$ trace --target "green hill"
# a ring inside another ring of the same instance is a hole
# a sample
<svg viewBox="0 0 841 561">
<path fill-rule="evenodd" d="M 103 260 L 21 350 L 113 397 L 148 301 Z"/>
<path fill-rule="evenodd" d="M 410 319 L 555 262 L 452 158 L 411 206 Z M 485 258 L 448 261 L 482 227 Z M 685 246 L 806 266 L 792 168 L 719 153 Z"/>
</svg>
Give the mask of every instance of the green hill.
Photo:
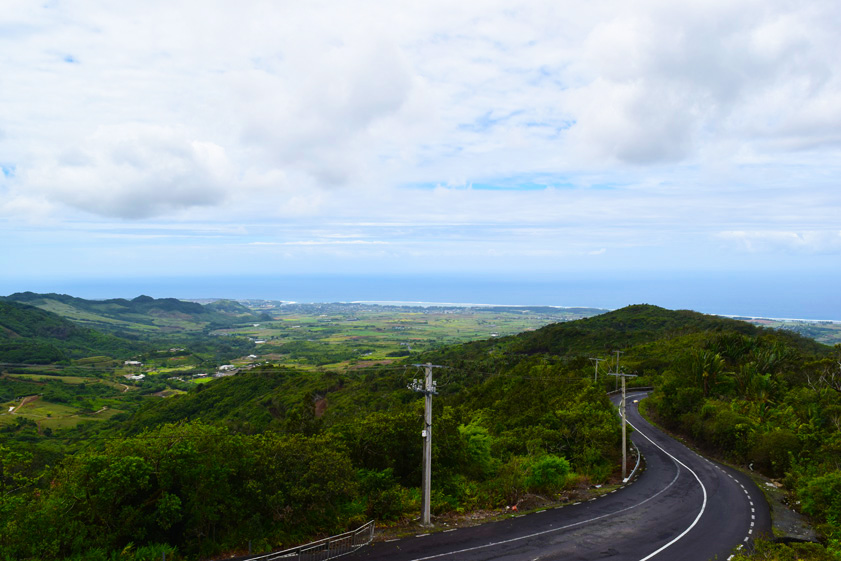
<svg viewBox="0 0 841 561">
<path fill-rule="evenodd" d="M 768 347 L 777 345 L 786 350 L 786 364 L 793 369 L 802 362 L 828 356 L 831 348 L 791 332 L 765 329 L 740 321 L 688 311 L 674 311 L 648 305 L 635 305 L 586 319 L 549 325 L 533 332 L 452 346 L 413 357 L 412 363 L 432 363 L 443 366 L 440 393 L 462 403 L 472 391 L 489 391 L 489 377 L 528 377 L 538 371 L 541 377 L 570 376 L 586 380 L 592 377 L 593 369 L 589 356 L 614 359 L 611 350 L 622 350 L 622 369 L 641 375 L 636 385 L 647 385 L 655 382 L 657 376 L 684 360 L 687 353 L 733 345 L 746 338 Z M 286 426 L 288 411 L 314 410 L 316 402 L 325 398 L 331 405 L 318 415 L 326 423 L 339 422 L 359 409 L 387 409 L 399 406 L 413 396 L 403 390 L 417 369 L 407 362 L 379 369 L 318 374 L 283 368 L 264 368 L 208 384 L 195 391 L 164 402 L 149 404 L 130 421 L 135 428 L 149 428 L 161 423 L 200 419 L 215 422 L 224 422 L 248 433 Z M 602 376 L 603 389 L 612 389 L 615 380 Z M 510 408 L 501 396 L 496 408 Z M 603 374 L 609 369 L 603 364 L 601 370 Z"/>
<path fill-rule="evenodd" d="M 623 360 L 646 357 L 668 359 L 668 354 L 681 346 L 694 346 L 698 340 L 725 334 L 776 339 L 809 356 L 825 354 L 829 347 L 790 331 L 767 329 L 742 321 L 685 310 L 674 311 L 643 303 L 577 321 L 551 324 L 534 331 L 497 339 L 472 342 L 429 353 L 422 360 L 454 365 L 468 362 L 479 363 L 489 369 L 500 363 L 512 364 L 531 357 L 546 357 L 551 360 L 587 357 L 607 357 L 617 350 L 624 352 Z"/>
<path fill-rule="evenodd" d="M 6 300 L 27 304 L 55 313 L 79 324 L 118 334 L 130 334 L 138 336 L 166 333 L 187 333 L 232 326 L 238 323 L 257 321 L 263 318 L 237 302 L 226 300 L 216 301 L 206 305 L 169 298 L 157 299 L 143 295 L 131 300 L 123 299 L 91 300 L 60 294 L 42 294 L 25 292 L 9 295 Z"/>
<path fill-rule="evenodd" d="M 77 325 L 57 315 L 32 306 L 9 301 L 0 301 L 0 361 L 16 363 L 43 364 L 56 362 L 93 355 L 105 355 L 120 358 L 129 356 L 139 351 L 141 346 L 133 342 Z"/>
</svg>

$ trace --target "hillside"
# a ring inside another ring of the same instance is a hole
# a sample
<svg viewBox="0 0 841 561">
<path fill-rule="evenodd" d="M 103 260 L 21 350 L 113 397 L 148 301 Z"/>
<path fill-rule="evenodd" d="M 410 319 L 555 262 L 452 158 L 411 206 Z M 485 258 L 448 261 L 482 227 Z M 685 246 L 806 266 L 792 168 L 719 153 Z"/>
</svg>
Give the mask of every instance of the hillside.
<svg viewBox="0 0 841 561">
<path fill-rule="evenodd" d="M 647 304 L 629 306 L 618 310 L 571 322 L 551 324 L 534 331 L 492 340 L 478 341 L 450 347 L 427 355 L 425 359 L 433 362 L 458 363 L 468 360 L 490 364 L 504 361 L 511 363 L 533 356 L 560 357 L 606 357 L 618 350 L 624 352 L 623 359 L 664 356 L 677 346 L 694 344 L 692 340 L 718 334 L 736 334 L 748 337 L 767 337 L 779 340 L 807 355 L 823 355 L 831 348 L 793 332 L 763 328 L 742 321 L 685 310 L 674 311 Z"/>
<path fill-rule="evenodd" d="M 5 529 L 0 511 L 0 538 L 6 537 L 10 556 L 72 557 L 91 547 L 120 552 L 131 541 L 139 547 L 164 543 L 191 558 L 208 557 L 237 549 L 248 539 L 262 540 L 263 550 L 341 531 L 367 518 L 383 521 L 410 520 L 418 513 L 423 396 L 406 387 L 423 372 L 417 363 L 434 363 L 438 394 L 433 401 L 435 482 L 431 509 L 437 514 L 501 508 L 535 496 L 570 498 L 600 485 L 602 492 L 617 484 L 620 432 L 618 419 L 605 391 L 614 388 L 612 350 L 622 350 L 620 369 L 638 375 L 631 384 L 655 386 L 648 413 L 711 453 L 785 480 L 825 535 L 836 539 L 841 474 L 838 470 L 841 351 L 788 332 L 764 329 L 736 320 L 639 304 L 583 320 L 550 325 L 532 332 L 447 347 L 386 364 L 370 364 L 337 372 L 296 369 L 264 364 L 204 384 L 189 386 L 165 399 L 146 399 L 112 419 L 64 433 L 84 448 L 41 475 L 39 491 L 8 512 Z M 43 519 L 59 536 L 55 552 L 47 552 L 35 536 Z M 121 484 L 127 472 L 141 474 L 139 488 Z M 591 357 L 608 359 L 595 375 Z M 76 502 L 72 513 L 61 508 L 72 496 Z M 92 516 L 105 506 L 107 516 Z M 21 434 L 27 427 L 10 427 Z"/>
<path fill-rule="evenodd" d="M 745 322 L 687 311 L 673 311 L 649 305 L 635 305 L 586 319 L 549 325 L 538 330 L 513 336 L 451 346 L 421 354 L 386 367 L 324 374 L 306 373 L 294 369 L 266 367 L 207 385 L 201 389 L 164 402 L 150 403 L 129 422 L 133 429 L 153 427 L 161 423 L 201 419 L 229 424 L 249 433 L 286 425 L 288 411 L 313 416 L 317 401 L 329 402 L 330 406 L 319 412 L 319 417 L 326 423 L 351 415 L 354 408 L 389 409 L 412 397 L 403 390 L 417 370 L 412 364 L 429 362 L 446 367 L 441 372 L 440 394 L 464 401 L 466 393 L 487 386 L 490 375 L 527 376 L 533 368 L 554 375 L 564 374 L 586 379 L 594 374 L 590 356 L 613 359 L 612 349 L 623 350 L 621 364 L 624 371 L 641 374 L 635 385 L 648 385 L 663 372 L 681 361 L 687 352 L 721 344 L 731 338 L 749 337 L 770 345 L 777 344 L 789 349 L 789 363 L 828 356 L 831 348 L 793 333 L 760 328 Z M 602 376 L 602 384 L 613 384 L 616 380 Z M 610 369 L 603 363 L 599 370 L 604 374 Z"/>
<path fill-rule="evenodd" d="M 189 333 L 230 326 L 240 323 L 257 321 L 264 318 L 236 302 L 228 300 L 215 301 L 206 305 L 169 298 L 156 299 L 148 296 L 139 296 L 131 300 L 123 299 L 91 300 L 60 294 L 42 294 L 24 292 L 10 295 L 4 299 L 34 306 L 59 315 L 78 324 L 117 334 L 131 334 L 137 336 L 151 336 L 168 333 Z"/>
<path fill-rule="evenodd" d="M 0 361 L 13 363 L 44 364 L 95 355 L 106 355 L 117 358 L 127 357 L 141 350 L 141 345 L 112 335 L 104 334 L 89 328 L 79 326 L 57 315 L 32 306 L 9 301 L 0 301 Z"/>
</svg>

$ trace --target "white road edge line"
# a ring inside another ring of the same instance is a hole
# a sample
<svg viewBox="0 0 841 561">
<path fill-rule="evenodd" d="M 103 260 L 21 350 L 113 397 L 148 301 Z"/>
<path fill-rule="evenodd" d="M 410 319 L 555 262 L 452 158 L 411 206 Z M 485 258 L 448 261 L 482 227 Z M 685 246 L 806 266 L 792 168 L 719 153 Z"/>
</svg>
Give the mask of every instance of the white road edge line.
<svg viewBox="0 0 841 561">
<path fill-rule="evenodd" d="M 414 559 L 411 561 L 424 561 L 463 553 L 510 543 L 556 532 L 589 523 L 594 521 L 623 513 L 634 509 L 654 499 L 658 496 L 666 491 L 674 485 L 680 475 L 680 468 L 678 467 L 674 478 L 670 483 L 653 495 L 636 504 L 617 511 L 604 514 L 593 518 L 554 528 L 518 537 L 473 547 L 433 555 Z"/>
<path fill-rule="evenodd" d="M 687 469 L 696 479 L 700 486 L 703 493 L 703 499 L 700 511 L 691 525 L 680 534 L 672 540 L 644 558 L 639 561 L 646 561 L 650 559 L 666 549 L 684 537 L 698 522 L 705 511 L 707 500 L 707 492 L 705 487 L 696 473 L 685 464 L 669 453 L 656 443 L 644 433 L 643 433 L 631 423 L 627 422 L 635 431 L 654 445 L 680 465 Z"/>
</svg>

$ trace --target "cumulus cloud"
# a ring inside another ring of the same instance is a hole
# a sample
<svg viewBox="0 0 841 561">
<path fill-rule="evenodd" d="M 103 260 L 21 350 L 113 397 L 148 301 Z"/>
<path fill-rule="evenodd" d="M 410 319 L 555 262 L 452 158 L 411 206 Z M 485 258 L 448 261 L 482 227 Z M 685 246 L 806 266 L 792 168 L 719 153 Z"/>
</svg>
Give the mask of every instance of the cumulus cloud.
<svg viewBox="0 0 841 561">
<path fill-rule="evenodd" d="M 190 139 L 186 132 L 177 128 L 132 124 L 116 126 L 103 126 L 79 145 L 64 150 L 53 159 L 27 169 L 21 179 L 26 188 L 76 208 L 107 216 L 127 218 L 143 218 L 186 207 L 216 204 L 224 198 L 224 187 L 232 178 L 230 166 L 223 148 L 211 142 Z"/>
<path fill-rule="evenodd" d="M 841 126 L 840 7 L 833 1 L 748 0 L 677 3 L 664 0 L 581 2 L 389 2 L 230 3 L 151 0 L 142 4 L 13 3 L 4 16 L 2 76 L 15 87 L 0 88 L 0 164 L 16 171 L 0 192 L 0 208 L 35 216 L 72 207 L 102 216 L 150 220 L 160 217 L 214 221 L 292 220 L 382 222 L 394 215 L 411 214 L 438 224 L 513 224 L 601 229 L 580 252 L 615 249 L 606 228 L 624 235 L 633 228 L 645 244 L 668 228 L 692 228 L 707 240 L 715 232 L 769 228 L 794 232 L 817 220 L 820 228 L 831 222 Z M 510 192 L 432 189 L 407 192 L 406 185 L 482 184 L 511 186 Z M 524 182 L 550 186 L 545 194 L 529 195 L 516 191 Z M 764 185 L 790 193 L 784 205 Z M 455 226 L 440 237 L 462 235 Z M 738 243 L 761 243 L 747 234 Z"/>
</svg>

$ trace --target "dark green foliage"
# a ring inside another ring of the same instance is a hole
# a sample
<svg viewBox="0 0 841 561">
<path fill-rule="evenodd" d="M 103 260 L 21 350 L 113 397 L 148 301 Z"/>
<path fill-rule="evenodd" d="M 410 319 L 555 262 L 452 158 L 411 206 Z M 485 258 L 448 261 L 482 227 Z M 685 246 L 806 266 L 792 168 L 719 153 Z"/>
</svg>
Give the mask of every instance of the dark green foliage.
<svg viewBox="0 0 841 561">
<path fill-rule="evenodd" d="M 827 536 L 841 542 L 841 469 L 813 477 L 805 477 L 801 479 L 797 487 L 798 494 L 801 499 L 803 511 L 825 522 L 821 528 Z"/>
<path fill-rule="evenodd" d="M 570 465 L 568 461 L 562 457 L 549 454 L 538 458 L 530 462 L 525 481 L 526 486 L 529 491 L 545 493 L 553 493 L 562 489 L 570 472 Z"/>
<path fill-rule="evenodd" d="M 349 461 L 340 449 L 324 438 L 285 437 L 270 433 L 252 436 L 234 435 L 221 428 L 198 424 L 168 425 L 136 437 L 111 441 L 101 450 L 90 450 L 71 457 L 54 473 L 48 490 L 13 509 L 14 517 L 4 519 L 4 527 L 19 530 L 0 546 L 3 554 L 24 557 L 34 555 L 48 557 L 76 554 L 94 548 L 117 552 L 132 544 L 168 543 L 186 554 L 208 553 L 239 546 L 258 535 L 276 546 L 316 533 L 340 531 L 348 521 L 346 511 L 357 484 Z"/>
<path fill-rule="evenodd" d="M 676 356 L 651 399 L 650 410 L 661 423 L 691 437 L 695 443 L 732 461 L 748 464 L 772 477 L 783 477 L 800 498 L 804 512 L 812 515 L 828 541 L 829 551 L 839 552 L 841 505 L 837 498 L 841 493 L 841 431 L 841 349 L 807 343 L 789 333 L 758 330 L 754 332 L 726 330 L 717 333 L 697 334 Z M 780 548 L 778 558 L 790 558 L 791 550 Z M 815 559 L 828 558 L 816 553 Z"/>
<path fill-rule="evenodd" d="M 241 548 L 251 539 L 263 550 L 349 528 L 370 515 L 384 521 L 415 517 L 419 504 L 423 397 L 405 387 L 418 372 L 407 363 L 338 374 L 263 367 L 194 387 L 185 395 L 145 401 L 134 414 L 103 423 L 102 441 L 84 425 L 65 432 L 81 450 L 50 470 L 37 447 L 46 438 L 21 420 L 2 433 L 33 448 L 28 470 L 39 492 L 25 493 L 1 518 L 4 554 L 54 556 L 116 554 L 132 543 L 129 553 L 168 543 L 187 559 Z M 605 482 L 619 467 L 620 426 L 606 392 L 615 382 L 603 366 L 596 384 L 588 357 L 623 348 L 622 368 L 637 373 L 636 384 L 658 386 L 650 408 L 663 424 L 692 436 L 701 445 L 779 476 L 787 472 L 816 517 L 833 521 L 837 505 L 815 485 L 815 478 L 839 472 L 841 397 L 828 376 L 837 365 L 829 350 L 791 334 L 769 331 L 731 320 L 646 306 L 635 306 L 586 320 L 555 325 L 523 335 L 451 347 L 413 357 L 413 362 L 432 362 L 447 367 L 436 371 L 440 394 L 433 400 L 433 512 L 512 505 L 529 492 L 554 496 L 573 481 Z M 55 382 L 37 384 L 0 377 L 0 391 L 11 393 L 37 388 L 43 399 L 93 408 L 106 396 L 91 383 L 81 388 Z M 178 337 L 175 346 L 187 347 L 197 361 L 216 359 L 249 349 L 252 343 L 232 337 Z M 110 306 L 189 313 L 196 305 L 143 298 L 111 302 Z M 277 344 L 279 352 L 298 353 L 319 364 L 339 360 L 316 345 Z M 139 390 L 119 397 L 129 405 L 164 382 L 151 376 Z M 211 308 L 212 313 L 238 315 L 237 306 L 222 302 Z M 146 357 L 173 358 L 153 347 Z M 819 483 L 834 490 L 833 479 Z"/>
<path fill-rule="evenodd" d="M 776 477 L 782 477 L 790 469 L 793 459 L 797 457 L 802 447 L 800 440 L 792 430 L 786 429 L 779 429 L 764 433 L 757 437 L 755 446 L 751 451 L 750 456 L 761 470 Z"/>
<path fill-rule="evenodd" d="M 357 473 L 360 494 L 365 499 L 365 511 L 367 516 L 374 519 L 388 521 L 400 518 L 408 507 L 405 489 L 399 485 L 395 479 L 391 467 L 383 470 L 376 470 L 360 469 Z"/>
<path fill-rule="evenodd" d="M 10 301 L 0 300 L 0 361 L 4 362 L 34 364 L 44 364 L 64 361 L 74 358 L 106 353 L 114 357 L 128 357 L 139 350 L 138 344 L 110 335 L 103 334 L 88 328 L 81 327 L 56 315 L 34 307 Z"/>
</svg>

